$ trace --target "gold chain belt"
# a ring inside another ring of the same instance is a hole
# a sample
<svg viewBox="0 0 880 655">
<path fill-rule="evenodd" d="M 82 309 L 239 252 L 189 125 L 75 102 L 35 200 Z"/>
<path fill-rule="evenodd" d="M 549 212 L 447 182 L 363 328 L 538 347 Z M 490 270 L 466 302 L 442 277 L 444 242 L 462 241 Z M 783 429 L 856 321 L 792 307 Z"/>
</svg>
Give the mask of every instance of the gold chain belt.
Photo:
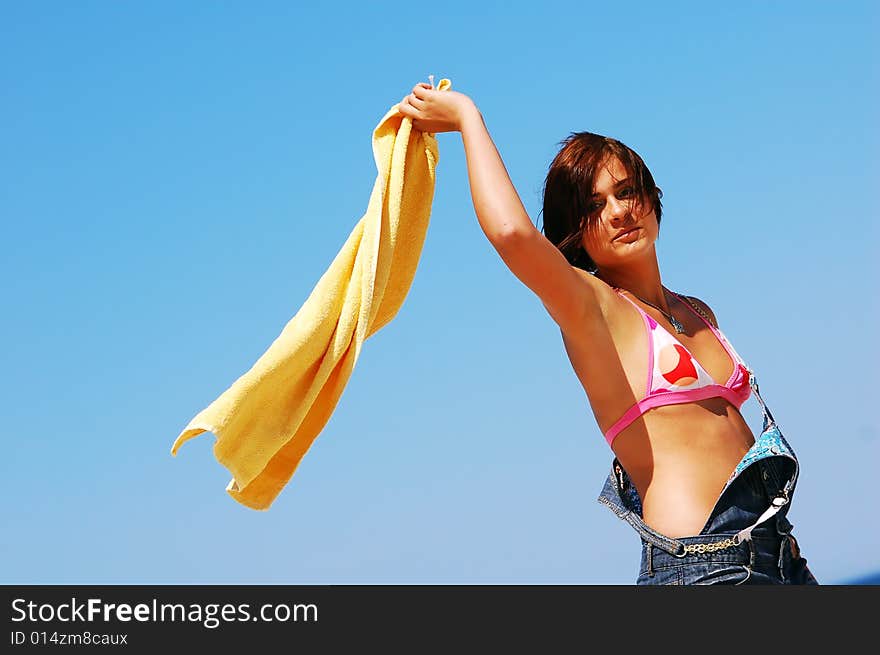
<svg viewBox="0 0 880 655">
<path fill-rule="evenodd" d="M 728 548 L 737 546 L 738 545 L 732 538 L 728 538 L 721 541 L 709 543 L 688 544 L 684 546 L 685 553 L 701 553 L 714 552 Z"/>
</svg>

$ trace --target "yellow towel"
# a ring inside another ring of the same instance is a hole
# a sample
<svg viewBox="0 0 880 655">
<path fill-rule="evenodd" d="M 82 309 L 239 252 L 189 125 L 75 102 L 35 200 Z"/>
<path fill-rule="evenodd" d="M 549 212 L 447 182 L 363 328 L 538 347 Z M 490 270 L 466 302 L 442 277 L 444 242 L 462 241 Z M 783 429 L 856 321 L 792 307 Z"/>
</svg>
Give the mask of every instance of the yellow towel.
<svg viewBox="0 0 880 655">
<path fill-rule="evenodd" d="M 438 148 L 435 135 L 412 130 L 412 120 L 397 113 L 397 103 L 383 117 L 373 132 L 372 145 L 378 172 L 367 209 L 342 248 L 299 310 L 257 362 L 206 408 L 197 414 L 177 437 L 170 452 L 173 456 L 184 442 L 206 431 L 215 433 L 214 456 L 234 476 L 225 490 L 236 500 L 249 508 L 267 510 L 288 481 L 334 410 L 358 358 L 363 342 L 395 317 L 411 286 L 426 236 L 434 190 Z M 435 88 L 446 91 L 452 84 L 444 77 Z"/>
</svg>

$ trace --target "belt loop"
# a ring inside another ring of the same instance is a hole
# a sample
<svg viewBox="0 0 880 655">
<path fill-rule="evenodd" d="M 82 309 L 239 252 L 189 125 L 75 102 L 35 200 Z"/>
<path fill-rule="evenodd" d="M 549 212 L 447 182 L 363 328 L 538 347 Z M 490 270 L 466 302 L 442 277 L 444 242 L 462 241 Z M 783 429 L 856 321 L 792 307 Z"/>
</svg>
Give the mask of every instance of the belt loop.
<svg viewBox="0 0 880 655">
<path fill-rule="evenodd" d="M 650 542 L 646 542 L 647 554 L 647 573 L 649 577 L 653 577 L 654 575 L 652 559 L 652 554 L 653 546 Z"/>
<path fill-rule="evenodd" d="M 787 583 L 786 577 L 786 558 L 785 556 L 786 548 L 790 546 L 789 535 L 782 535 L 780 543 L 778 562 L 778 569 L 780 577 L 783 583 Z"/>
</svg>

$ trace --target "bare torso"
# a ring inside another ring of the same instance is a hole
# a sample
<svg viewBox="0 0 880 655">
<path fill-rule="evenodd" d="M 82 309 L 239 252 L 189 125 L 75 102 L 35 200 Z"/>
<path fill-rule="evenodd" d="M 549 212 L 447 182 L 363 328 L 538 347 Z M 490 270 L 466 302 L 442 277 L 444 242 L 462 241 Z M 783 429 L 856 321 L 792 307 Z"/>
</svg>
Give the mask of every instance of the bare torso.
<svg viewBox="0 0 880 655">
<path fill-rule="evenodd" d="M 672 537 L 695 535 L 701 531 L 731 472 L 754 442 L 754 435 L 737 408 L 722 397 L 683 404 L 662 406 L 648 411 L 618 434 L 612 445 L 613 451 L 635 485 L 642 500 L 644 521 L 659 533 Z M 587 339 L 577 334 L 563 333 L 564 343 L 573 368 L 587 395 L 597 422 L 603 433 L 635 403 L 644 397 L 648 362 L 648 342 L 641 316 L 631 304 L 608 287 L 604 300 L 607 332 Z M 717 383 L 722 383 L 730 377 L 734 364 L 714 334 L 699 317 L 677 302 L 669 307 L 686 328 L 684 334 L 674 334 Z M 661 313 L 642 307 L 669 330 L 669 325 Z"/>
</svg>

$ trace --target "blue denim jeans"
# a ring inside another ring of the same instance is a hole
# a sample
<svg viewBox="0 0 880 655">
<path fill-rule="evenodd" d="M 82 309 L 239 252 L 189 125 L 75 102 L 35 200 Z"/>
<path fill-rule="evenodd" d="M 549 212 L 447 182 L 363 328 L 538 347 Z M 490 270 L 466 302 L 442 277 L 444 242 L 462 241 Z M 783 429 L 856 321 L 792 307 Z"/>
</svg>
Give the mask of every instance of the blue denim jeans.
<svg viewBox="0 0 880 655">
<path fill-rule="evenodd" d="M 752 375 L 751 384 L 762 407 L 764 423 L 762 433 L 737 465 L 725 485 L 702 530 L 698 535 L 672 538 L 657 532 L 643 522 L 641 498 L 616 457 L 598 500 L 634 528 L 641 538 L 642 554 L 636 585 L 783 584 L 818 584 L 807 563 L 792 532 L 793 526 L 787 517 L 793 497 L 799 470 L 798 460 L 760 396 L 756 380 Z"/>
</svg>

